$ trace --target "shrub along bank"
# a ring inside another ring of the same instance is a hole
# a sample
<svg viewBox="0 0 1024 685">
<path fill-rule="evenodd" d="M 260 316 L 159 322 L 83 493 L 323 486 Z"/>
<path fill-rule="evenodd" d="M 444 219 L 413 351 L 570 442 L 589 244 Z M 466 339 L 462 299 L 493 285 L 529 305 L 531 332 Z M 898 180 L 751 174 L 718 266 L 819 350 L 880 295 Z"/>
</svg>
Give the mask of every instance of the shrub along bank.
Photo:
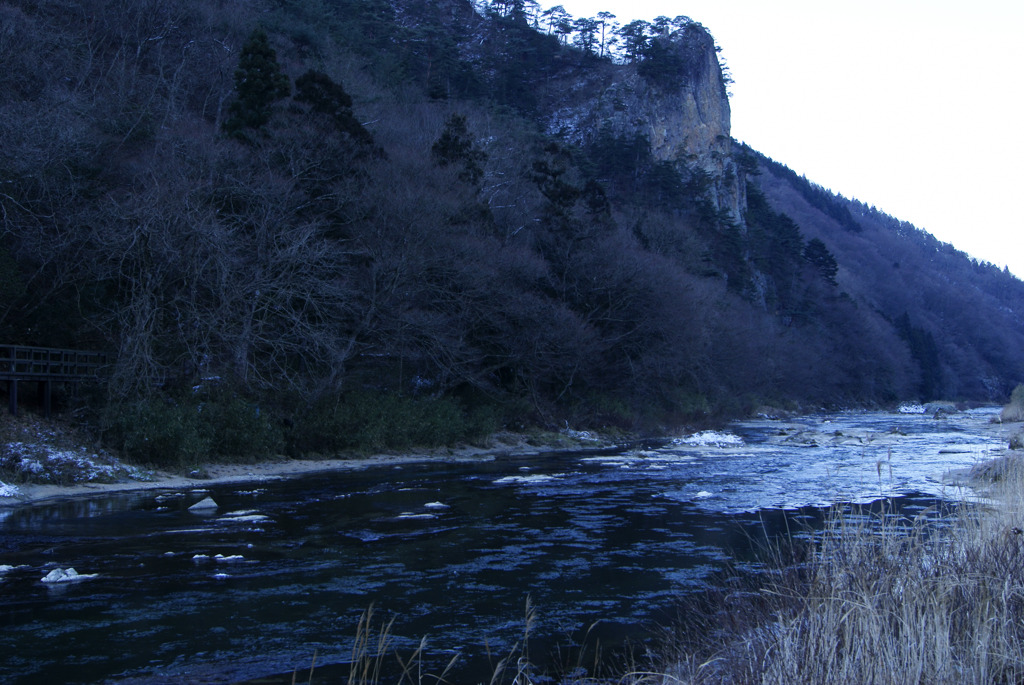
<svg viewBox="0 0 1024 685">
<path fill-rule="evenodd" d="M 455 397 L 411 397 L 388 393 L 359 392 L 344 396 L 324 398 L 311 405 L 295 404 L 301 409 L 289 415 L 233 393 L 200 393 L 174 399 L 154 398 L 110 406 L 101 421 L 105 442 L 133 461 L 163 468 L 183 468 L 204 461 L 252 461 L 283 454 L 302 457 L 433 447 L 480 440 L 498 430 L 498 409 L 485 404 L 470 408 Z"/>
</svg>

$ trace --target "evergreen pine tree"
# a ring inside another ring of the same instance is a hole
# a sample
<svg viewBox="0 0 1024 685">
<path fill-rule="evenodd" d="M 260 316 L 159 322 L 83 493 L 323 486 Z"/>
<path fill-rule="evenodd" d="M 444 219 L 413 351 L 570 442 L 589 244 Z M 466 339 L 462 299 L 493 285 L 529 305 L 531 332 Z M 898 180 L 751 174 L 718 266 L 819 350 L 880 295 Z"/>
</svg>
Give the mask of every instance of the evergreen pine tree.
<svg viewBox="0 0 1024 685">
<path fill-rule="evenodd" d="M 267 33 L 258 27 L 251 34 L 242 48 L 239 65 L 234 74 L 236 98 L 229 107 L 229 115 L 223 126 L 224 131 L 230 135 L 244 139 L 246 129 L 258 130 L 268 122 L 272 114 L 273 103 L 290 95 L 290 84 L 287 76 L 282 72 L 274 50 L 270 45 Z"/>
<path fill-rule="evenodd" d="M 463 168 L 459 174 L 459 178 L 470 183 L 475 184 L 479 182 L 483 175 L 483 169 L 480 164 L 487 159 L 487 153 L 478 148 L 468 130 L 465 115 L 453 114 L 449 118 L 441 135 L 432 147 L 432 154 L 439 165 L 443 167 L 454 164 L 461 164 Z"/>
<path fill-rule="evenodd" d="M 340 84 L 333 81 L 327 74 L 314 70 L 310 70 L 295 80 L 296 92 L 295 101 L 309 105 L 312 113 L 325 115 L 341 133 L 347 134 L 353 141 L 365 145 L 373 145 L 373 137 L 355 117 L 352 108 L 352 99 Z"/>
<path fill-rule="evenodd" d="M 804 258 L 818 269 L 823 278 L 832 285 L 837 285 L 836 277 L 838 270 L 838 265 L 835 258 L 820 239 L 812 238 L 807 244 L 804 250 Z"/>
</svg>

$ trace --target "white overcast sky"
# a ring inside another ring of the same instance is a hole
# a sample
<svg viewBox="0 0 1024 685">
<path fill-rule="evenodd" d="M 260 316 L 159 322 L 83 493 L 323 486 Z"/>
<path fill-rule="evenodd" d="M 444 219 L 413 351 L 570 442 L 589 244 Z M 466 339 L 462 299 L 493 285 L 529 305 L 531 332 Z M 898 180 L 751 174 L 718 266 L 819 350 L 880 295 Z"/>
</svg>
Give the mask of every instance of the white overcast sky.
<svg viewBox="0 0 1024 685">
<path fill-rule="evenodd" d="M 731 102 L 733 136 L 818 184 L 911 223 L 979 259 L 1008 267 L 1018 278 L 1024 275 L 1024 0 L 857 0 L 540 0 L 545 9 L 560 3 L 573 17 L 595 16 L 600 10 L 614 13 L 618 22 L 684 14 L 705 25 L 715 37 L 734 79 Z"/>
</svg>

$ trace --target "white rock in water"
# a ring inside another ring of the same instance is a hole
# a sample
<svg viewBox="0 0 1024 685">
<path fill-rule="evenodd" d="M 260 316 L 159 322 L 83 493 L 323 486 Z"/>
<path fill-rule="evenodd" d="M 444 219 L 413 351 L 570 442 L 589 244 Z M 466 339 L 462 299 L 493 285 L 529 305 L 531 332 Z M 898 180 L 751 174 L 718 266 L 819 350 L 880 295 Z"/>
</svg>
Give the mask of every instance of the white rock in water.
<svg viewBox="0 0 1024 685">
<path fill-rule="evenodd" d="M 199 512 L 213 510 L 217 509 L 219 505 L 209 496 L 190 506 L 188 511 Z"/>
<path fill-rule="evenodd" d="M 73 567 L 66 569 L 53 569 L 45 576 L 41 578 L 41 582 L 46 583 L 56 583 L 71 582 L 89 578 L 94 578 L 98 574 L 79 574 Z"/>
</svg>

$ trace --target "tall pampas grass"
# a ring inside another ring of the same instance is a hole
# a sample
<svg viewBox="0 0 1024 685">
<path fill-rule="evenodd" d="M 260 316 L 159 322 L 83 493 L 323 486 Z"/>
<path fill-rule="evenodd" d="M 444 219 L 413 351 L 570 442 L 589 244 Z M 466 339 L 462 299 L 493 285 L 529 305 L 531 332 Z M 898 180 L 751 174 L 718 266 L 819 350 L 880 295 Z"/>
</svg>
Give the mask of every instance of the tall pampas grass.
<svg viewBox="0 0 1024 685">
<path fill-rule="evenodd" d="M 658 683 L 751 683 L 787 685 L 839 683 L 917 684 L 1024 683 L 1024 479 L 1020 466 L 1005 468 L 992 505 L 963 505 L 941 515 L 930 510 L 909 521 L 890 510 L 857 516 L 836 507 L 825 526 L 796 556 L 777 549 L 756 586 L 738 581 L 702 606 L 703 616 L 681 636 L 677 651 Z"/>
<path fill-rule="evenodd" d="M 1019 422 L 1024 421 L 1024 384 L 1018 386 L 1013 390 L 1009 403 L 1005 405 L 1000 414 L 1000 420 L 1004 422 Z"/>
</svg>

